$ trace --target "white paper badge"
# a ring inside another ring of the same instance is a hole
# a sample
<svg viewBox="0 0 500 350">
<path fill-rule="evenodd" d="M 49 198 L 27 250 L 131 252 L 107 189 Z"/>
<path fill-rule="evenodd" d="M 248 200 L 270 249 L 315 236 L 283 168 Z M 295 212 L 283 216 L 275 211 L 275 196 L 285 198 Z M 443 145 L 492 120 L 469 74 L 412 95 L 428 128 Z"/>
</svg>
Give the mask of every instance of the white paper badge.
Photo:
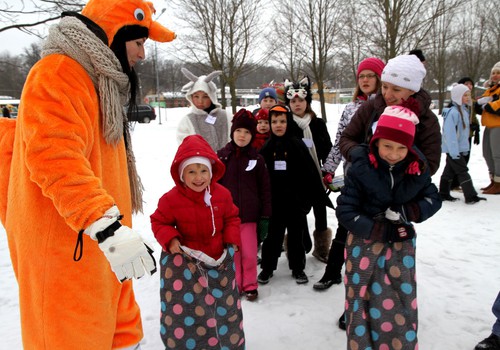
<svg viewBox="0 0 500 350">
<path fill-rule="evenodd" d="M 255 168 L 256 164 L 257 164 L 257 160 L 252 159 L 251 161 L 250 159 L 247 167 L 245 170 L 246 171 L 250 171 Z"/>
<path fill-rule="evenodd" d="M 206 119 L 205 118 L 205 122 L 209 124 L 214 125 L 216 121 L 216 117 L 212 116 L 213 115 L 208 115 Z"/>
<path fill-rule="evenodd" d="M 304 138 L 302 139 L 304 143 L 308 148 L 312 148 L 314 143 L 313 144 L 313 140 L 308 138 Z"/>
<path fill-rule="evenodd" d="M 286 170 L 286 161 L 275 161 L 274 164 L 274 169 L 277 170 L 283 171 Z"/>
</svg>

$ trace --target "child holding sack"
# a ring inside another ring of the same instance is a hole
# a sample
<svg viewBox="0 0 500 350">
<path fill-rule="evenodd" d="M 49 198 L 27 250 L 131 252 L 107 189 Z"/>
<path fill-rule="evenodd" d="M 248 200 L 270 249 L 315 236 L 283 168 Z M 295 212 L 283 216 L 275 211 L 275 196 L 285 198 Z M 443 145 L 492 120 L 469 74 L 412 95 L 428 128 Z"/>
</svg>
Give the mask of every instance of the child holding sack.
<svg viewBox="0 0 500 350">
<path fill-rule="evenodd" d="M 171 167 L 171 174 L 176 186 L 160 198 L 157 209 L 151 216 L 152 230 L 163 249 L 161 255 L 161 337 L 166 349 L 188 349 L 217 348 L 243 349 L 245 340 L 243 329 L 241 304 L 235 278 L 233 256 L 240 244 L 238 209 L 233 203 L 230 192 L 216 181 L 223 176 L 225 167 L 207 142 L 199 134 L 185 137 L 177 152 Z M 220 332 L 221 327 L 225 328 L 227 332 Z"/>
<path fill-rule="evenodd" d="M 349 231 L 346 243 L 346 317 L 348 349 L 378 349 L 390 344 L 394 349 L 418 349 L 417 332 L 417 310 L 415 264 L 415 231 L 412 222 L 422 222 L 436 213 L 441 208 L 441 201 L 436 188 L 431 181 L 430 170 L 423 155 L 413 144 L 418 117 L 411 111 L 398 105 L 386 108 L 380 117 L 369 146 L 361 145 L 351 152 L 352 164 L 347 173 L 336 211 L 337 218 Z"/>
<path fill-rule="evenodd" d="M 186 136 L 197 134 L 202 136 L 210 145 L 215 152 L 226 145 L 229 140 L 229 127 L 228 118 L 226 112 L 218 101 L 217 96 L 217 87 L 213 80 L 222 73 L 219 71 L 215 71 L 207 75 L 202 75 L 198 77 L 185 68 L 181 68 L 181 72 L 191 81 L 182 87 L 182 91 L 186 93 L 186 99 L 190 102 L 191 108 L 188 114 L 179 121 L 177 129 L 177 140 L 179 145 Z"/>
<path fill-rule="evenodd" d="M 470 175 L 468 169 L 466 156 L 468 156 L 470 149 L 469 137 L 470 133 L 470 117 L 467 107 L 470 103 L 471 99 L 471 93 L 468 87 L 462 84 L 457 84 L 451 88 L 451 107 L 444 110 L 442 114 L 444 120 L 443 125 L 442 146 L 443 153 L 446 153 L 446 165 L 441 176 L 439 191 L 442 200 L 449 201 L 456 201 L 458 198 L 451 196 L 450 192 L 453 179 L 456 177 L 462 189 L 467 204 L 473 204 L 487 199 L 483 197 L 479 197 L 475 189 Z"/>
<path fill-rule="evenodd" d="M 308 282 L 308 278 L 304 271 L 306 263 L 307 242 L 311 242 L 308 233 L 306 216 L 313 204 L 331 205 L 322 184 L 316 168 L 307 148 L 303 142 L 295 137 L 292 126 L 296 127 L 290 110 L 286 106 L 276 105 L 269 110 L 269 115 L 272 135 L 260 152 L 264 157 L 271 180 L 272 215 L 269 226 L 269 236 L 263 241 L 261 266 L 262 270 L 258 276 L 258 282 L 262 284 L 268 283 L 277 267 L 277 263 L 282 251 L 282 247 L 285 231 L 287 231 L 288 264 L 296 283 L 303 284 Z"/>
<path fill-rule="evenodd" d="M 240 109 L 233 117 L 230 137 L 231 141 L 222 149 L 217 152 L 220 159 L 226 166 L 226 170 L 219 183 L 230 190 L 234 203 L 239 209 L 239 216 L 241 220 L 240 231 L 241 244 L 239 251 L 235 253 L 236 279 L 240 292 L 244 293 L 248 301 L 252 301 L 258 298 L 257 267 L 257 252 L 258 248 L 257 229 L 258 222 L 265 232 L 259 232 L 263 235 L 267 235 L 266 227 L 271 215 L 271 193 L 269 176 L 264 159 L 250 144 L 256 133 L 256 121 L 252 113 L 244 109 Z"/>
</svg>

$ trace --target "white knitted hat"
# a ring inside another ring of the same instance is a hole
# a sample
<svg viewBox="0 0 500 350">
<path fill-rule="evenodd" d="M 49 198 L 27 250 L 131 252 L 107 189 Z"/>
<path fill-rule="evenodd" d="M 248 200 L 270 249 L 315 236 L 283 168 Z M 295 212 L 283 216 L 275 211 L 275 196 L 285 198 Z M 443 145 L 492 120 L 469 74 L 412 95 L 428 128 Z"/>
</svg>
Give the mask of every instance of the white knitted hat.
<svg viewBox="0 0 500 350">
<path fill-rule="evenodd" d="M 386 82 L 417 92 L 420 90 L 423 80 L 426 74 L 426 70 L 424 66 L 415 55 L 401 55 L 389 60 L 384 69 L 381 78 L 382 82 Z"/>
<path fill-rule="evenodd" d="M 469 91 L 469 88 L 463 84 L 455 84 L 452 88 L 450 92 L 452 102 L 453 102 L 460 106 L 462 105 L 462 98 L 464 94 L 468 91 Z"/>
<path fill-rule="evenodd" d="M 179 166 L 179 176 L 181 181 L 184 182 L 183 176 L 183 172 L 186 167 L 192 164 L 201 164 L 207 166 L 209 170 L 210 176 L 211 179 L 212 177 L 212 166 L 210 161 L 207 157 L 199 156 L 192 156 L 194 157 L 185 158 L 187 159 L 183 160 Z"/>
<path fill-rule="evenodd" d="M 499 71 L 500 71 L 500 61 L 498 62 L 493 66 L 491 71 L 493 72 L 494 70 Z"/>
</svg>

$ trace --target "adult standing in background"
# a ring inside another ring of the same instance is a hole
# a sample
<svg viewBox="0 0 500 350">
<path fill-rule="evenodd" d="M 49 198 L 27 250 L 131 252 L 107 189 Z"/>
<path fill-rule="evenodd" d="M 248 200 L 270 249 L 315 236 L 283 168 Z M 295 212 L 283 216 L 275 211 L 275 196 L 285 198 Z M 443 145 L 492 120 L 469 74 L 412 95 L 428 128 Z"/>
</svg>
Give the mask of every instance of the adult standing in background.
<svg viewBox="0 0 500 350">
<path fill-rule="evenodd" d="M 500 98 L 500 61 L 493 66 L 488 83 L 489 88 L 484 93 L 477 101 L 475 105 L 477 114 L 481 114 L 481 122 L 485 129 L 483 135 L 483 153 L 488 169 L 490 180 L 490 184 L 482 189 L 484 194 L 500 194 Z"/>
<path fill-rule="evenodd" d="M 2 116 L 5 118 L 9 118 L 11 117 L 9 108 L 5 105 L 3 105 L 2 108 Z"/>
<path fill-rule="evenodd" d="M 59 23 L 51 27 L 42 51 L 42 58 L 32 68 L 24 86 L 18 118 L 8 131 L 14 133 L 10 144 L 1 144 L 13 150 L 12 157 L 1 157 L 0 190 L 2 194 L 0 217 L 6 230 L 13 267 L 18 282 L 23 344 L 24 349 L 51 350 L 82 349 L 139 349 L 143 334 L 139 307 L 135 300 L 131 278 L 138 278 L 156 271 L 152 250 L 144 243 L 140 235 L 131 229 L 132 213 L 142 211 L 142 184 L 138 178 L 123 106 L 136 100 L 137 78 L 133 66 L 145 57 L 144 44 L 147 38 L 162 42 L 174 40 L 175 34 L 152 19 L 154 9 L 151 3 L 141 0 L 90 0 L 80 13 L 63 13 Z"/>
<path fill-rule="evenodd" d="M 429 94 L 421 88 L 422 82 L 426 74 L 425 68 L 415 55 L 400 55 L 388 61 L 382 73 L 382 84 L 381 93 L 374 98 L 369 100 L 360 107 L 343 133 L 339 142 L 340 149 L 343 156 L 350 162 L 350 153 L 358 144 L 369 143 L 379 117 L 387 106 L 399 105 L 410 109 L 416 114 L 419 120 L 415 137 L 415 144 L 424 155 L 428 163 L 432 176 L 438 170 L 441 158 L 441 136 L 440 127 L 436 115 L 429 109 L 431 101 Z"/>
</svg>

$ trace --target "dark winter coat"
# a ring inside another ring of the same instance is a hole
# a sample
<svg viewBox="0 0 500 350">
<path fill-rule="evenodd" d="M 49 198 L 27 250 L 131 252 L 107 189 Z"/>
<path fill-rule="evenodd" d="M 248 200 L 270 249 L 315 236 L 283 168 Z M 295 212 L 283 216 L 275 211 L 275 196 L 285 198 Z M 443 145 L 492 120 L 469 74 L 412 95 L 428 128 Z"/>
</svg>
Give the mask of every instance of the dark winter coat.
<svg viewBox="0 0 500 350">
<path fill-rule="evenodd" d="M 441 207 L 441 201 L 436 187 L 432 182 L 428 167 L 420 166 L 423 171 L 420 175 L 416 174 L 412 175 L 407 173 L 408 165 L 419 156 L 422 164 L 423 155 L 415 147 L 405 160 L 391 167 L 388 163 L 380 158 L 375 148 L 373 152 L 377 166 L 370 160 L 368 146 L 360 145 L 351 152 L 351 164 L 344 179 L 345 183 L 337 200 L 336 214 L 339 221 L 352 233 L 363 238 L 368 238 L 372 232 L 375 222 L 374 218 L 379 214 L 384 214 L 387 208 L 392 208 L 405 216 L 406 221 L 421 222 L 435 214 Z"/>
<path fill-rule="evenodd" d="M 226 170 L 223 176 L 218 182 L 230 190 L 234 202 L 239 209 L 239 216 L 242 223 L 253 222 L 258 222 L 262 216 L 267 217 L 271 217 L 271 192 L 269 176 L 264 159 L 253 147 L 248 146 L 243 148 L 239 147 L 232 141 L 216 153 L 220 159 L 226 166 Z"/>
<path fill-rule="evenodd" d="M 325 162 L 332 147 L 333 146 L 326 124 L 322 118 L 312 117 L 310 122 L 309 127 L 313 136 L 313 140 L 316 150 L 317 157 L 320 162 L 320 166 Z M 304 136 L 303 130 L 298 126 L 294 128 L 294 134 L 298 137 L 296 138 L 302 139 Z"/>
<path fill-rule="evenodd" d="M 192 135 L 186 137 L 177 152 L 171 167 L 171 175 L 176 185 L 160 198 L 157 209 L 151 216 L 152 230 L 157 240 L 164 250 L 168 250 L 169 242 L 174 238 L 178 238 L 181 244 L 193 249 L 202 251 L 216 260 L 221 256 L 226 245 L 233 244 L 240 246 L 240 239 L 238 209 L 234 204 L 229 190 L 216 182 L 224 175 L 225 167 L 207 142 L 199 135 Z M 195 192 L 184 185 L 179 176 L 179 165 L 185 159 L 194 156 L 201 156 L 209 158 L 212 163 L 212 178 L 210 187 L 211 201 L 211 207 L 206 205 L 204 199 L 205 191 Z M 215 223 L 215 233 L 213 233 L 213 223 Z"/>
<path fill-rule="evenodd" d="M 288 124 L 286 134 L 280 137 L 273 134 L 260 151 L 264 158 L 268 169 L 271 181 L 272 207 L 285 207 L 294 206 L 302 209 L 303 213 L 308 213 L 313 205 L 318 204 L 324 204 L 333 208 L 333 206 L 325 192 L 315 164 L 305 144 L 295 136 L 295 131 L 298 127 L 293 120 L 290 113 L 287 117 Z M 286 170 L 277 170 L 275 167 L 277 161 L 286 161 Z"/>
<path fill-rule="evenodd" d="M 425 90 L 421 90 L 408 99 L 409 104 L 413 104 L 413 106 L 406 106 L 415 111 L 419 119 L 419 123 L 416 127 L 415 145 L 424 155 L 429 165 L 431 175 L 435 174 L 439 167 L 441 156 L 441 135 L 439 122 L 435 114 L 429 109 L 431 101 L 430 97 Z M 351 161 L 350 151 L 357 145 L 364 143 L 369 143 L 372 135 L 372 124 L 377 121 L 387 106 L 382 95 L 379 93 L 376 97 L 365 102 L 356 112 L 351 121 L 342 134 L 339 143 L 340 150 L 343 156 L 349 161 Z M 418 114 L 415 110 L 418 109 Z"/>
</svg>

